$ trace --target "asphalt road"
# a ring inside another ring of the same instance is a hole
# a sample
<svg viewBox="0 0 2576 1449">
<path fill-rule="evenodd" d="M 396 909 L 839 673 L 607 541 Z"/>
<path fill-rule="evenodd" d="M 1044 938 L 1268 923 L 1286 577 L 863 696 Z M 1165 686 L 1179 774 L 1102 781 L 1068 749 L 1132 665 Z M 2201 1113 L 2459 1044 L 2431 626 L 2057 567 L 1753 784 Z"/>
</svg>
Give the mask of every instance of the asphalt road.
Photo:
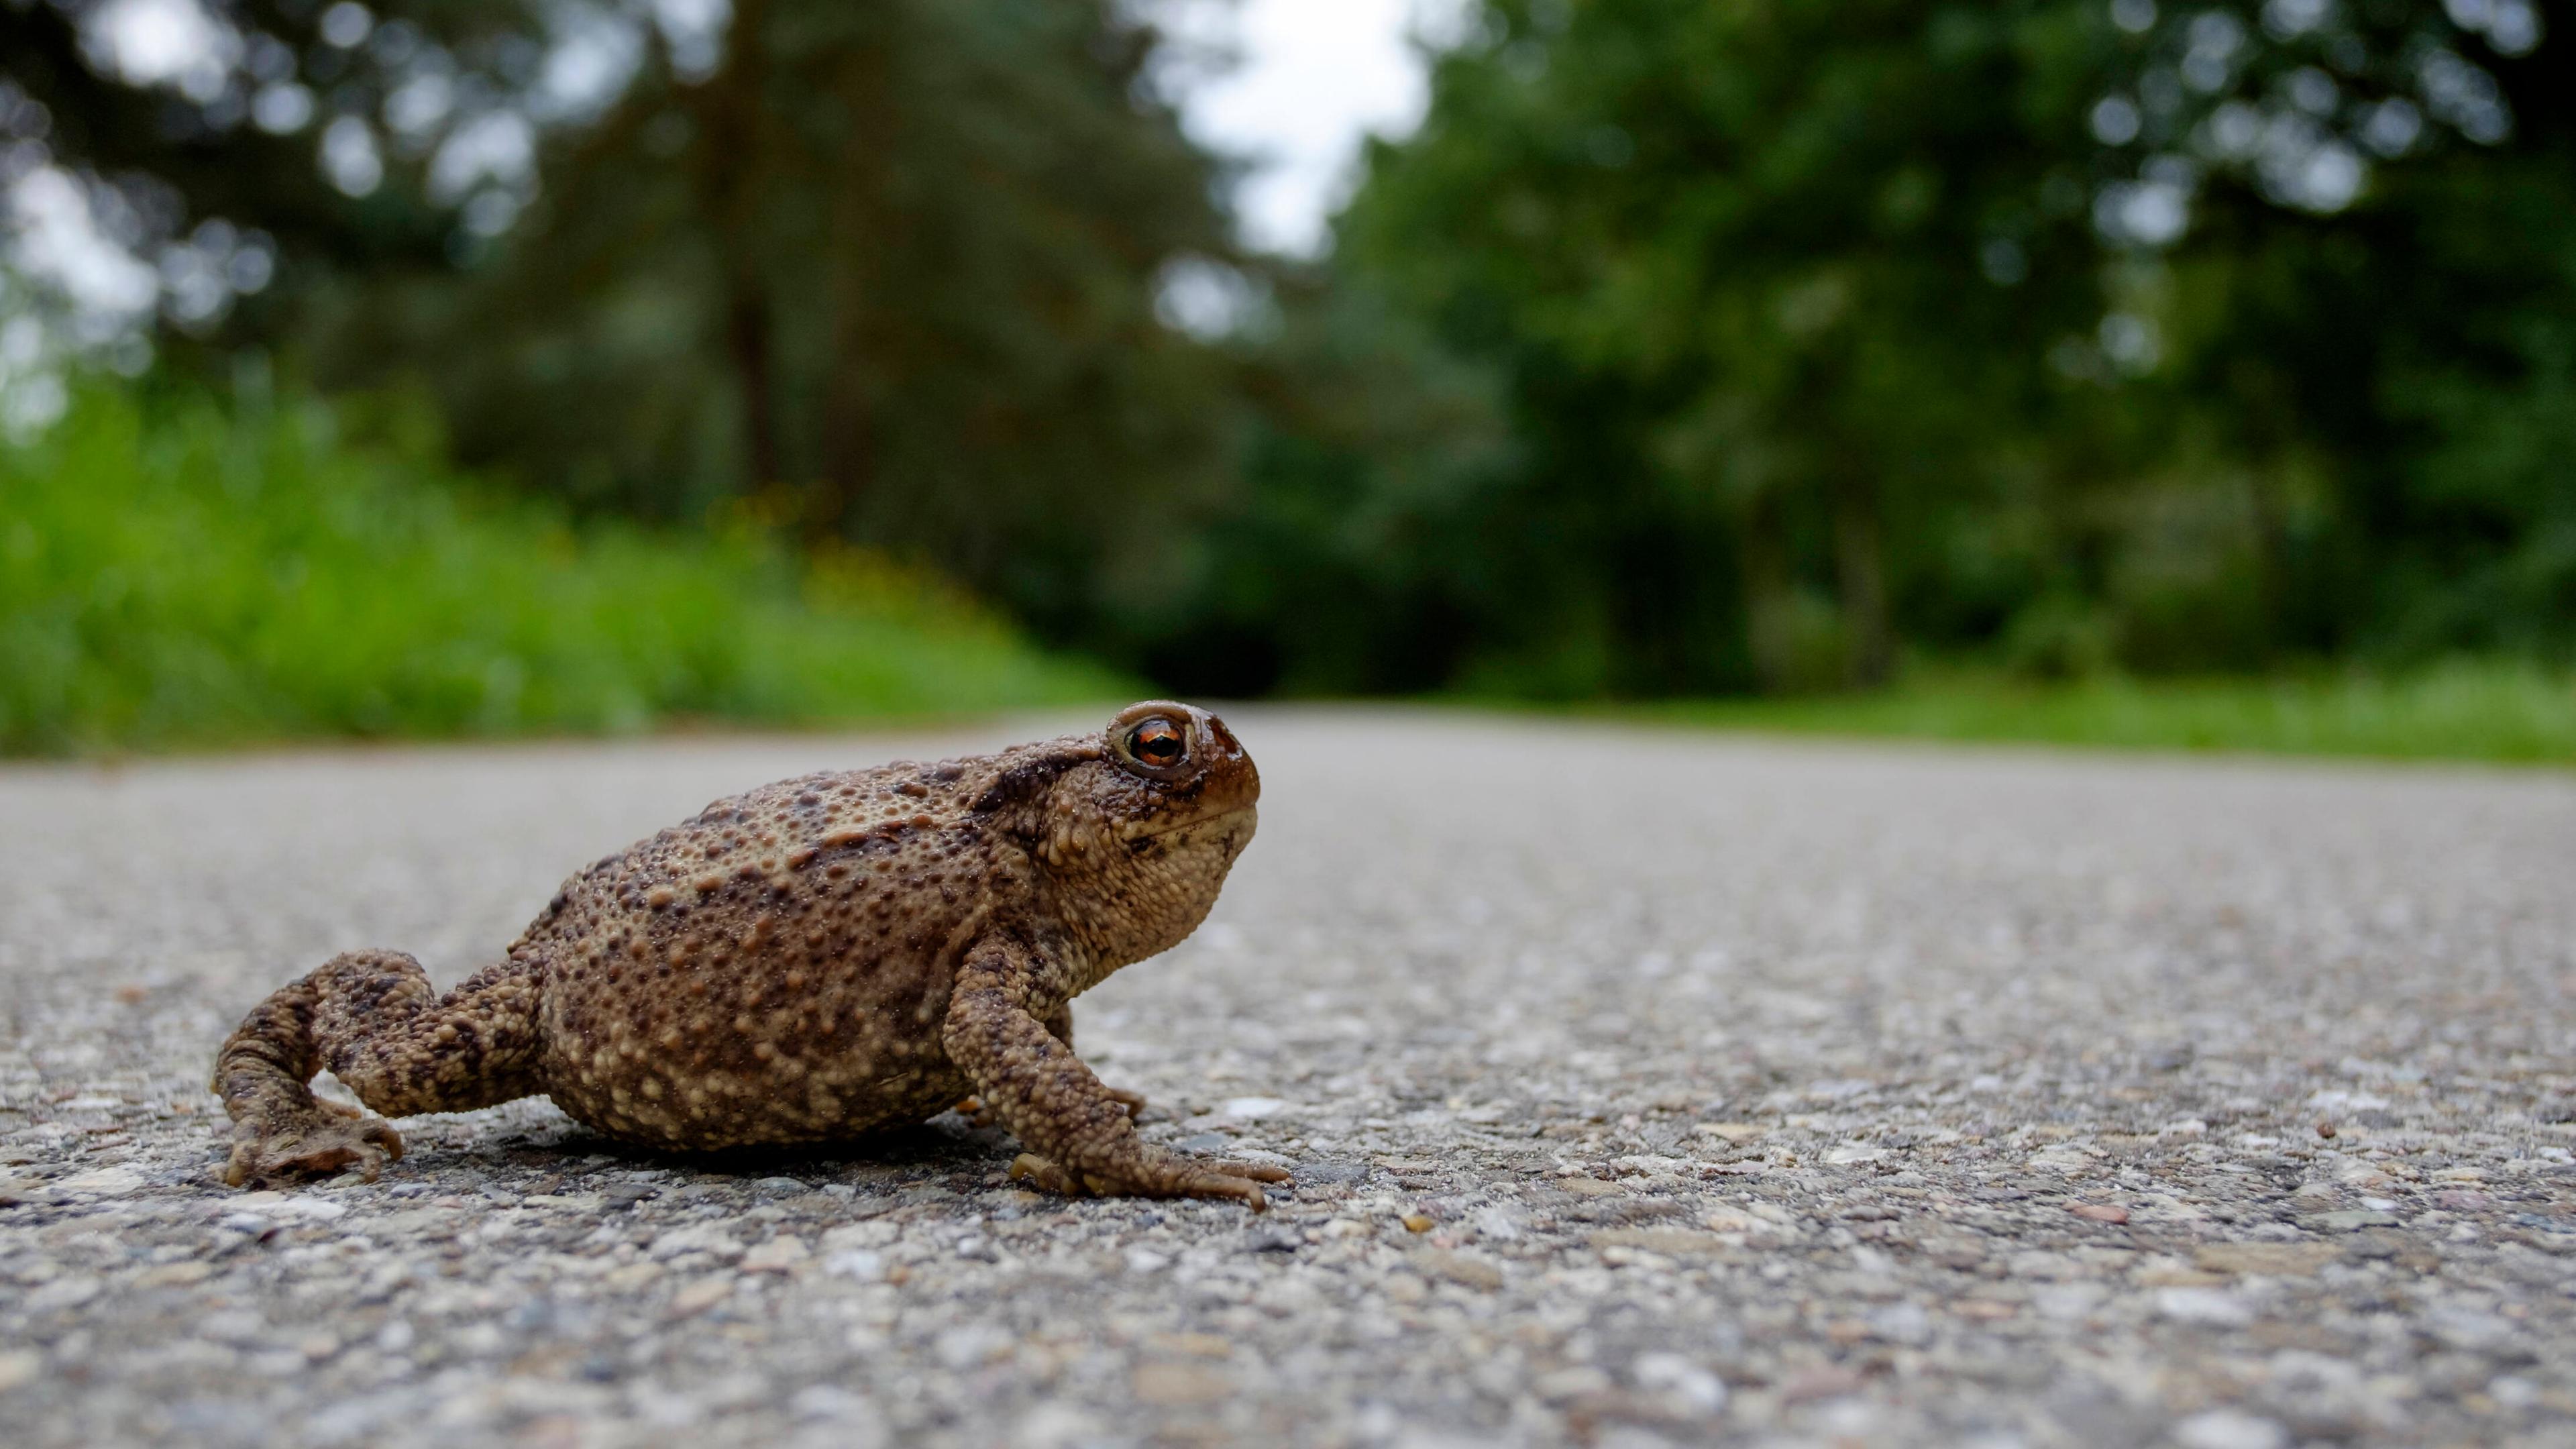
<svg viewBox="0 0 2576 1449">
<path fill-rule="evenodd" d="M 499 950 L 572 868 L 736 789 L 816 767 L 952 752 L 1062 723 L 916 738 L 802 738 L 319 753 L 194 762 L 0 769 L 0 1419 L 12 1444 L 1603 1444 L 1705 1443 L 2031 1446 L 2566 1445 L 2576 1427 L 2576 777 L 1820 745 L 1398 712 L 1231 712 L 1268 781 L 1261 830 L 1207 928 L 1078 1004 L 1082 1048 L 1108 1079 L 1152 1095 L 1151 1136 L 1296 1165 L 1276 1209 L 1044 1199 L 1006 1184 L 1007 1140 L 950 1120 L 861 1153 L 693 1163 L 616 1151 L 539 1102 L 407 1124 L 412 1153 L 380 1182 L 242 1195 L 216 1186 L 220 1114 L 202 1087 L 215 1044 L 259 995 L 349 946 L 411 949 L 444 985 Z"/>
</svg>

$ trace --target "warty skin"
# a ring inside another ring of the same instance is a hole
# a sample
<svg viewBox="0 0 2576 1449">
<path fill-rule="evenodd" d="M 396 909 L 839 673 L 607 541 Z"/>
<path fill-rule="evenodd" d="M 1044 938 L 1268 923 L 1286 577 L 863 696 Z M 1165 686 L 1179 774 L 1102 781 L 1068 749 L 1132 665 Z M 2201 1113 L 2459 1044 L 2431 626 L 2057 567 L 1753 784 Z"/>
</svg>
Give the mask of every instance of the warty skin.
<svg viewBox="0 0 2576 1449">
<path fill-rule="evenodd" d="M 221 1048 L 212 1084 L 234 1121 L 228 1183 L 357 1166 L 370 1180 L 404 1149 L 388 1123 L 315 1098 L 307 1084 L 325 1067 L 384 1117 L 469 1110 L 541 1093 L 588 1127 L 626 1143 L 677 1150 L 838 1141 L 927 1119 L 971 1096 L 1026 1147 L 1012 1171 L 1058 1192 L 1233 1198 L 1262 1209 L 1261 1183 L 1287 1179 L 1278 1168 L 1186 1157 L 1144 1144 L 1132 1126 L 1143 1099 L 1104 1086 L 1073 1052 L 1071 999 L 1121 967 L 1171 948 L 1201 923 L 1255 829 L 1259 774 L 1223 722 L 1197 707 L 1152 700 L 1123 709 L 1105 729 L 963 759 L 807 775 L 731 797 L 573 876 L 500 960 L 440 997 L 412 956 L 386 951 L 347 952 L 260 1003 Z"/>
</svg>

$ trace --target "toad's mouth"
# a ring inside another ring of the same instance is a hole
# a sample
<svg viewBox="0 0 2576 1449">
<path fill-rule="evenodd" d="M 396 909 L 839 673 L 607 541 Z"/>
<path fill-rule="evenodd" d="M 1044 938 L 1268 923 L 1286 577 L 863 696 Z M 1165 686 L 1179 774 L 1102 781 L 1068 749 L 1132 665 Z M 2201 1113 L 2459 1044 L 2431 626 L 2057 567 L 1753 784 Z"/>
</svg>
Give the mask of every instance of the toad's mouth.
<svg viewBox="0 0 2576 1449">
<path fill-rule="evenodd" d="M 1201 829 L 1220 825 L 1254 815 L 1257 810 L 1257 803 L 1249 802 L 1226 810 L 1195 816 L 1188 819 L 1160 825 L 1147 829 L 1132 829 L 1124 834 L 1124 838 L 1131 840 L 1151 839 L 1181 831 Z"/>
</svg>

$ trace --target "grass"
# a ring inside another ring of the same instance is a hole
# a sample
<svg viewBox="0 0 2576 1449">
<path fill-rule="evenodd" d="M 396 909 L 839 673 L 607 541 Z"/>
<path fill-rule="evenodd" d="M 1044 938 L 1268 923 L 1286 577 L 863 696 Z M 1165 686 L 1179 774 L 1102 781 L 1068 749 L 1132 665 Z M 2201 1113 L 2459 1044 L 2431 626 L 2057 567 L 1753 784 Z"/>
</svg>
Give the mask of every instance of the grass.
<svg viewBox="0 0 2576 1449">
<path fill-rule="evenodd" d="M 1778 732 L 2199 751 L 2231 751 L 2397 759 L 2576 764 L 2576 675 L 2511 661 L 2463 660 L 2394 676 L 2358 673 L 2252 680 L 2142 681 L 2122 678 L 2044 685 L 1962 674 L 1921 676 L 1885 693 L 1857 696 L 1676 702 L 1623 708 L 1622 715 L 1693 725 Z"/>
<path fill-rule="evenodd" d="M 535 503 L 484 496 L 442 468 L 430 439 L 351 442 L 321 404 L 230 405 L 200 394 L 144 396 L 92 387 L 43 435 L 0 446 L 0 754 L 69 754 L 338 737 L 441 737 L 637 731 L 685 720 L 814 725 L 1099 700 L 1131 692 L 1114 674 L 1045 655 L 937 581 L 856 552 L 805 565 L 754 530 L 679 538 L 632 527 L 575 528 Z"/>
<path fill-rule="evenodd" d="M 1047 656 L 940 581 L 858 552 L 801 562 L 754 529 L 681 537 L 620 525 L 577 529 L 540 505 L 483 494 L 439 465 L 435 440 L 401 433 L 355 442 L 319 403 L 229 406 L 206 396 L 91 388 L 41 437 L 0 445 L 0 754 L 60 755 L 342 737 L 411 738 L 629 732 L 701 720 L 804 727 L 1132 697 L 1135 686 L 1099 668 Z M 2576 676 L 2528 664 L 2469 660 L 2400 675 L 2337 674 L 2275 680 L 2023 682 L 1967 673 L 1922 671 L 1885 694 L 1606 706 L 1622 718 L 1777 732 L 2138 748 L 2576 764 Z"/>
</svg>

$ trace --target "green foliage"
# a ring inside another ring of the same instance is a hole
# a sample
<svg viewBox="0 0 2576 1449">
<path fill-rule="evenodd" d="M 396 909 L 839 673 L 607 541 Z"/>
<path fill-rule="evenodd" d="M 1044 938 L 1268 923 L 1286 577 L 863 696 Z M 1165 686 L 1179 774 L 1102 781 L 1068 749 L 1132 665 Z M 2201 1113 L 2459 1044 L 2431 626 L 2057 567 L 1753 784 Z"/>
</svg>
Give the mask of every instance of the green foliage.
<svg viewBox="0 0 2576 1449">
<path fill-rule="evenodd" d="M 355 272 L 317 291 L 284 335 L 333 386 L 415 378 L 441 400 L 463 460 L 588 507 L 688 522 L 720 499 L 755 495 L 803 540 L 846 539 L 925 558 L 1059 638 L 1079 636 L 1114 599 L 1121 566 L 1166 544 L 1173 517 L 1217 484 L 1226 380 L 1211 350 L 1156 320 L 1157 289 L 1169 264 L 1228 251 L 1211 160 L 1189 144 L 1146 80 L 1154 40 L 1106 0 L 736 1 L 713 73 L 688 76 L 660 46 L 598 119 L 551 133 L 538 159 L 534 202 L 503 238 L 466 244 L 459 271 L 416 279 Z"/>
<path fill-rule="evenodd" d="M 2077 209 L 2044 200 L 2077 147 L 2027 144 L 2054 131 L 2080 137 L 2086 77 L 2106 68 L 2105 25 L 2049 4 L 1937 10 L 1910 2 L 1709 6 L 1672 0 L 1608 0 L 1583 6 L 1488 5 L 1482 35 L 1438 61 L 1431 114 L 1418 137 L 1373 152 L 1369 180 L 1342 227 L 1340 266 L 1499 374 L 1528 473 L 1508 495 L 1527 511 L 1521 525 L 1581 559 L 1575 578 L 1514 576 L 1495 599 L 1519 656 L 1548 691 L 1652 693 L 1876 681 L 1893 665 L 1895 616 L 1927 589 L 1924 563 L 2001 506 L 2019 460 L 1997 445 L 2044 427 L 2081 428 L 2034 364 L 2058 333 L 2093 319 L 2092 245 Z M 2016 287 L 1987 280 L 1999 247 L 2010 254 Z M 1572 587 L 1542 603 L 1529 590 L 1559 580 Z"/>
<path fill-rule="evenodd" d="M 181 313 L 164 349 L 191 364 L 244 344 L 269 349 L 329 391 L 416 386 L 438 401 L 460 463 L 579 508 L 690 526 L 721 501 L 750 497 L 806 544 L 838 539 L 930 561 L 1057 639 L 1084 639 L 1140 602 L 1137 584 L 1195 506 L 1222 486 L 1231 376 L 1213 349 L 1157 320 L 1159 290 L 1174 266 L 1223 264 L 1231 249 L 1218 197 L 1222 164 L 1187 141 L 1157 79 L 1158 34 L 1120 0 L 743 0 L 709 8 L 497 0 L 370 0 L 361 44 L 328 38 L 329 8 L 302 0 L 228 0 L 216 14 L 244 36 L 237 62 L 191 94 L 119 84 L 78 30 L 93 0 L 0 7 L 0 142 L 11 143 L 13 83 L 62 121 L 33 144 L 116 178 L 134 197 L 114 207 L 145 252 L 212 214 L 261 229 L 280 257 L 275 281 L 226 320 Z M 316 112 L 287 137 L 244 121 L 253 98 L 300 86 Z M 316 141 L 369 158 L 349 196 L 315 172 Z M 607 73 L 596 92 L 564 93 L 553 70 Z"/>
<path fill-rule="evenodd" d="M 1821 734 L 2171 750 L 2223 751 L 2576 765 L 2576 675 L 2527 664 L 2455 661 L 2395 676 L 2347 673 L 2269 679 L 2105 680 L 2052 686 L 1955 672 L 1908 681 L 1882 694 L 1825 698 L 1712 701 L 1632 707 L 1621 717 L 1739 729 Z"/>
<path fill-rule="evenodd" d="M 2171 69 L 2215 8 L 2175 9 L 2152 35 L 2125 35 L 2098 0 L 2018 0 L 2004 4 L 1489 0 L 1434 70 L 1431 112 L 1417 136 L 1373 148 L 1319 303 L 1290 293 L 1285 370 L 1331 396 L 1338 374 L 1297 314 L 1365 304 L 1393 337 L 1379 376 L 1424 353 L 1488 404 L 1444 451 L 1400 418 L 1414 393 L 1382 384 L 1361 420 L 1274 407 L 1263 415 L 1238 517 L 1272 518 L 1318 496 L 1431 546 L 1388 552 L 1362 596 L 1387 605 L 1380 630 L 1280 675 L 1293 688 L 1403 682 L 1551 698 L 1829 689 L 1884 679 L 1903 656 L 1979 661 L 2039 679 L 2271 670 L 2340 657 L 2396 665 L 2476 649 L 2563 660 L 2576 653 L 2576 111 L 2562 42 L 2520 58 L 2481 52 L 2512 108 L 2511 134 L 2473 142 L 2436 124 L 2344 211 L 2307 213 L 2262 192 L 2260 169 L 2194 161 L 2210 103 Z M 2283 88 L 2339 76 L 2356 125 L 2452 25 L 2435 5 L 2374 8 L 2363 31 L 2270 40 L 2249 6 L 2235 30 L 2226 83 L 2325 136 Z M 2144 176 L 2195 176 L 2190 229 L 2160 249 L 2105 238 L 2100 213 Z M 1217 535 L 1235 575 L 1291 558 L 1277 530 Z M 1285 658 L 1317 643 L 1300 609 L 1235 628 Z M 2135 144 L 2098 141 L 2090 117 L 2106 95 L 2146 108 Z M 1402 452 L 1447 468 L 1443 487 L 1393 483 L 1384 461 Z M 2548 10 L 2547 33 L 2576 32 L 2564 6 Z"/>
<path fill-rule="evenodd" d="M 1488 376 L 1458 361 L 1359 287 L 1292 275 L 1284 278 L 1280 330 L 1245 348 L 1241 380 L 1252 405 L 1245 412 L 1238 487 L 1199 517 L 1184 520 L 1185 544 L 1162 552 L 1154 607 L 1131 610 L 1108 640 L 1135 649 L 1154 676 L 1181 692 L 1240 697 L 1264 693 L 1407 692 L 1435 687 L 1454 676 L 1475 641 L 1458 601 L 1485 595 L 1548 554 L 1544 541 L 1517 531 L 1493 495 L 1513 463 Z"/>
<path fill-rule="evenodd" d="M 222 326 L 173 302 L 163 348 L 183 369 L 266 348 L 334 389 L 413 384 L 438 403 L 457 457 L 483 475 L 595 514 L 684 526 L 750 513 L 818 559 L 852 547 L 929 563 L 1057 642 L 1199 693 L 1439 692 L 1560 700 L 1838 691 L 1884 683 L 1921 660 L 2100 690 L 2117 678 L 2418 666 L 2468 653 L 2565 664 L 2576 644 L 2576 0 L 2509 6 L 2066 0 L 1474 0 L 1414 137 L 1375 145 L 1328 260 L 1291 266 L 1232 255 L 1219 202 L 1227 164 L 1190 145 L 1160 84 L 1161 39 L 1123 0 L 743 0 L 707 7 L 375 0 L 364 42 L 327 40 L 307 0 L 228 0 L 245 42 L 230 73 L 148 92 L 102 75 L 64 1 L 0 7 L 0 75 L 50 111 L 0 95 L 8 152 L 112 173 L 143 243 L 215 214 L 266 229 L 278 279 Z M 1261 323 L 1215 342 L 1157 320 L 1169 279 L 1251 274 Z M 567 25 L 633 68 L 578 101 L 550 91 L 541 61 Z M 324 130 L 381 161 L 381 184 L 345 195 L 308 164 Z M 291 137 L 242 122 L 247 102 L 298 86 L 321 108 Z M 527 169 L 449 167 L 462 137 L 531 142 Z M 163 270 L 198 276 L 236 236 L 199 227 Z"/>
<path fill-rule="evenodd" d="M 1120 691 L 1112 675 L 1043 658 L 937 584 L 846 553 L 810 570 L 749 528 L 686 541 L 624 525 L 574 529 L 545 507 L 471 497 L 437 460 L 436 436 L 397 409 L 365 441 L 344 437 L 331 412 L 305 401 L 228 409 L 197 393 L 142 399 L 91 387 L 51 432 L 0 450 L 0 753 L 48 753 L 341 735 L 396 736 L 634 730 L 687 717 L 808 725 L 1094 699 Z"/>
</svg>

